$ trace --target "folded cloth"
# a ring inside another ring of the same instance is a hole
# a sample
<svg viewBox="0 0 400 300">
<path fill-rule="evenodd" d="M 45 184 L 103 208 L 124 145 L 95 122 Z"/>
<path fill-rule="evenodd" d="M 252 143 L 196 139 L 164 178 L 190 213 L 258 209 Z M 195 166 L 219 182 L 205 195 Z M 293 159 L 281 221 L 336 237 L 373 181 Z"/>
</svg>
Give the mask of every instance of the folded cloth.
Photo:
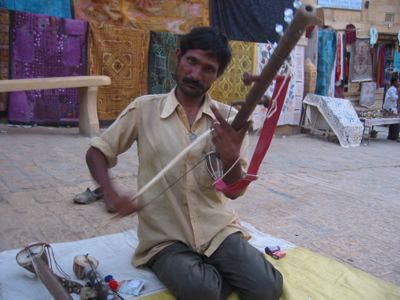
<svg viewBox="0 0 400 300">
<path fill-rule="evenodd" d="M 100 187 L 99 187 L 94 190 L 93 191 L 88 188 L 83 192 L 76 195 L 73 199 L 74 203 L 81 204 L 89 204 L 102 198 L 103 197 L 103 193 Z"/>
</svg>

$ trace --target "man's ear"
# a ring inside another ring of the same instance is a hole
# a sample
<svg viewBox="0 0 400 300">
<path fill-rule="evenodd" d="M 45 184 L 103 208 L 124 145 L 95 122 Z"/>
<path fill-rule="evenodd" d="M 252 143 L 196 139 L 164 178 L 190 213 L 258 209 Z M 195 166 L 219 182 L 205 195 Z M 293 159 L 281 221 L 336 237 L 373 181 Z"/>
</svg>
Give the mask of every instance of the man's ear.
<svg viewBox="0 0 400 300">
<path fill-rule="evenodd" d="M 182 56 L 182 52 L 181 49 L 177 48 L 176 51 L 176 56 L 177 62 L 179 62 Z"/>
</svg>

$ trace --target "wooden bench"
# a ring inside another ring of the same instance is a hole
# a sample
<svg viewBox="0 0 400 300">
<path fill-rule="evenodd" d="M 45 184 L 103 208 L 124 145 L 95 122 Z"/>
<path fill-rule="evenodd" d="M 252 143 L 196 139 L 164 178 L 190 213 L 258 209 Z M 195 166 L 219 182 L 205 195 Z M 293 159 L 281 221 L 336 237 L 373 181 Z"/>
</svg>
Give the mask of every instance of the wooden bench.
<svg viewBox="0 0 400 300">
<path fill-rule="evenodd" d="M 79 133 L 86 136 L 96 136 L 99 132 L 99 123 L 97 111 L 97 94 L 98 86 L 111 85 L 111 78 L 107 76 L 69 76 L 67 77 L 55 77 L 45 78 L 23 79 L 0 80 L 0 92 L 8 92 L 34 90 L 68 88 L 78 88 L 79 94 Z"/>
</svg>

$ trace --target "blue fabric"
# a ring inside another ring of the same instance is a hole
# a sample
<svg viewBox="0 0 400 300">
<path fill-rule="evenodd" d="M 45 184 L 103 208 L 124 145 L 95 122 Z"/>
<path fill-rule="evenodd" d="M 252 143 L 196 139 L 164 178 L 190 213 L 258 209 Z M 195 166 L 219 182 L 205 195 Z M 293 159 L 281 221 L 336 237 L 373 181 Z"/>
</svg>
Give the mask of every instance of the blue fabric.
<svg viewBox="0 0 400 300">
<path fill-rule="evenodd" d="M 280 37 L 275 31 L 275 24 L 282 24 L 286 29 L 287 25 L 284 21 L 284 11 L 287 7 L 293 9 L 293 0 L 231 0 L 210 0 L 210 21 L 212 26 L 217 28 L 221 31 L 225 33 L 230 40 L 235 40 L 253 42 L 275 42 L 279 41 Z"/>
<path fill-rule="evenodd" d="M 64 18 L 72 18 L 71 9 L 71 0 L 0 0 L 0 7 L 3 7 L 9 9 L 21 11 L 38 14 L 42 14 Z"/>
<path fill-rule="evenodd" d="M 332 71 L 333 70 L 336 53 L 336 32 L 331 29 L 320 29 L 318 33 L 318 62 L 317 73 L 316 94 L 324 96 L 327 96 L 329 89 L 331 81 Z"/>
</svg>

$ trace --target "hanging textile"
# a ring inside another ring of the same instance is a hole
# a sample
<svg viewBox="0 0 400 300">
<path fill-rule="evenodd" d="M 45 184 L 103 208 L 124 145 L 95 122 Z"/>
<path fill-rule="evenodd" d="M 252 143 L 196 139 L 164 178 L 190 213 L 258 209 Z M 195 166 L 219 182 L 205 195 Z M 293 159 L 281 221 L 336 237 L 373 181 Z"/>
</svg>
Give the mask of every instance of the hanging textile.
<svg viewBox="0 0 400 300">
<path fill-rule="evenodd" d="M 346 24 L 345 35 L 346 44 L 350 45 L 354 43 L 356 40 L 356 27 L 352 24 L 348 24 L 347 26 Z"/>
<path fill-rule="evenodd" d="M 67 19 L 61 19 L 44 15 L 37 15 L 14 11 L 11 15 L 11 24 L 12 32 L 11 41 L 12 45 L 11 74 L 11 79 L 49 77 L 86 75 L 86 41 L 87 23 L 82 21 Z M 10 121 L 46 124 L 51 123 L 67 122 L 78 118 L 79 108 L 77 89 L 56 89 L 54 90 L 41 90 L 14 92 L 10 93 L 8 117 Z"/>
<path fill-rule="evenodd" d="M 209 26 L 209 10 L 208 6 L 209 0 L 193 0 L 189 1 L 185 0 L 162 0 L 140 1 L 120 0 L 120 10 L 124 18 L 130 21 L 134 28 L 143 29 L 154 31 L 166 31 L 178 34 L 188 33 L 193 27 L 200 26 Z"/>
<path fill-rule="evenodd" d="M 245 86 L 241 79 L 244 72 L 253 73 L 255 66 L 255 56 L 256 44 L 247 42 L 235 41 L 229 41 L 232 51 L 232 60 L 230 64 L 223 74 L 214 82 L 209 92 L 213 98 L 224 103 L 230 103 L 235 100 L 244 100 L 251 86 Z"/>
<path fill-rule="evenodd" d="M 318 60 L 317 75 L 316 94 L 325 96 L 328 95 L 329 90 L 331 83 L 332 73 L 334 66 L 336 50 L 336 34 L 334 30 L 330 29 L 319 29 L 318 34 Z"/>
<path fill-rule="evenodd" d="M 0 0 L 0 7 L 4 7 L 9 9 L 31 13 L 37 14 L 41 14 L 63 18 L 72 18 L 71 11 L 71 4 L 70 0 L 56 0 L 58 1 L 52 0 Z"/>
<path fill-rule="evenodd" d="M 351 50 L 350 69 L 350 80 L 353 82 L 368 81 L 372 81 L 373 77 L 372 76 L 372 60 L 371 56 L 369 38 L 357 38 L 353 45 Z"/>
<path fill-rule="evenodd" d="M 9 21 L 10 23 L 9 16 L 9 11 L 4 9 L 0 9 L 0 80 L 9 78 L 9 70 L 8 66 L 9 62 Z M 0 112 L 7 112 L 7 93 L 0 93 Z"/>
<path fill-rule="evenodd" d="M 147 94 L 147 71 L 149 44 L 150 35 L 148 31 L 137 30 L 127 27 L 109 25 L 90 22 L 89 39 L 89 69 L 90 75 L 106 75 L 111 77 L 111 85 L 98 88 L 98 112 L 100 120 L 114 120 L 123 109 L 132 101 L 137 97 L 142 95 Z"/>
<path fill-rule="evenodd" d="M 73 0 L 73 4 L 74 18 L 87 21 L 91 21 L 101 23 L 105 23 L 115 25 L 126 25 L 127 22 L 125 22 L 120 11 L 119 0 L 100 1 L 98 0 Z"/>
<path fill-rule="evenodd" d="M 275 24 L 287 25 L 284 21 L 284 11 L 287 7 L 293 9 L 293 0 L 282 0 L 278 1 L 270 0 L 211 0 L 210 15 L 210 21 L 212 26 L 218 28 L 227 35 L 229 39 L 252 42 L 260 42 L 264 43 L 271 42 L 273 43 L 278 41 L 280 37 L 275 31 Z"/>
<path fill-rule="evenodd" d="M 177 46 L 177 40 L 175 35 L 167 32 L 151 32 L 150 39 L 149 59 L 148 76 L 148 94 L 160 94 L 169 92 L 175 85 L 175 82 L 172 75 L 175 71 L 176 67 L 175 53 Z"/>
</svg>

